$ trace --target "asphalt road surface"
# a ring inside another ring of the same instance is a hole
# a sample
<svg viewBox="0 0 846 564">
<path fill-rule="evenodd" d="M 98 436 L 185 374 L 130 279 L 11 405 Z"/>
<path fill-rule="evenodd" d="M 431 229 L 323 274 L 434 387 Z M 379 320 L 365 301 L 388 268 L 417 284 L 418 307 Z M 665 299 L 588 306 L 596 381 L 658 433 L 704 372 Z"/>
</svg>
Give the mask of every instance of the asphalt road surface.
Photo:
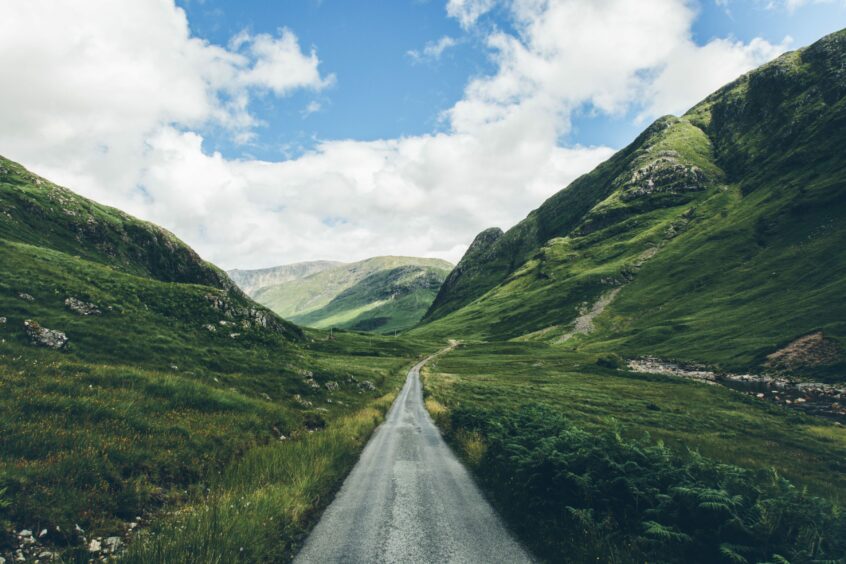
<svg viewBox="0 0 846 564">
<path fill-rule="evenodd" d="M 307 540 L 295 563 L 393 563 L 398 562 L 431 563 L 513 563 L 530 562 L 529 556 L 512 537 L 480 492 L 467 471 L 450 450 L 424 408 L 419 370 L 428 359 L 413 367 L 409 372 L 404 386 L 383 424 L 375 432 L 339 493 Z"/>
</svg>

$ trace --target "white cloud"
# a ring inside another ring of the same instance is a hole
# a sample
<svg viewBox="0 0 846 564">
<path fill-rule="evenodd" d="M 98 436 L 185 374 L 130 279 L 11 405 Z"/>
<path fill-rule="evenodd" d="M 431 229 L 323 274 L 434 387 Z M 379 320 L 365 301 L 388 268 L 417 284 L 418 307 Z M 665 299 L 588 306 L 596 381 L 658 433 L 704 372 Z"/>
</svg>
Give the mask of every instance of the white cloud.
<svg viewBox="0 0 846 564">
<path fill-rule="evenodd" d="M 244 32 L 235 37 L 231 43 L 240 51 L 246 50 L 254 61 L 252 67 L 241 72 L 238 77 L 238 83 L 246 87 L 255 86 L 268 88 L 279 96 L 287 95 L 293 90 L 306 87 L 318 90 L 335 83 L 335 75 L 322 78 L 318 70 L 319 60 L 314 49 L 307 57 L 301 52 L 296 35 L 288 29 L 282 27 L 277 38 L 267 34 L 252 36 Z"/>
<path fill-rule="evenodd" d="M 449 36 L 444 36 L 437 40 L 427 42 L 422 51 L 418 50 L 413 50 L 407 51 L 407 55 L 412 58 L 415 62 L 430 61 L 438 60 L 444 52 L 446 50 L 457 45 L 458 41 Z"/>
<path fill-rule="evenodd" d="M 227 49 L 190 36 L 185 13 L 166 0 L 113 2 L 108 0 L 65 1 L 32 0 L 5 4 L 0 22 L 0 71 L 4 77 L 0 93 L 0 150 L 8 156 L 22 159 L 46 175 L 58 178 L 94 197 L 120 205 L 135 188 L 148 149 L 144 140 L 169 123 L 192 129 L 213 123 L 231 130 L 236 140 L 247 141 L 257 121 L 248 110 L 251 91 L 261 88 L 282 96 L 295 88 L 322 89 L 334 79 L 320 76 L 316 53 L 302 54 L 291 31 L 282 29 L 279 36 L 240 34 L 235 47 Z"/>
<path fill-rule="evenodd" d="M 334 82 L 334 76 L 320 74 L 317 53 L 303 51 L 293 31 L 282 28 L 276 36 L 237 34 L 225 48 L 191 37 L 184 13 L 167 0 L 51 2 L 31 0 L 6 6 L 0 25 L 0 124 L 0 152 L 67 186 L 166 226 L 220 266 L 249 268 L 315 258 L 351 259 L 382 254 L 411 254 L 458 259 L 475 233 L 488 226 L 510 227 L 544 199 L 612 154 L 608 147 L 562 147 L 559 140 L 568 133 L 570 113 L 587 104 L 597 112 L 622 115 L 634 108 L 644 119 L 685 108 L 721 84 L 783 50 L 762 40 L 745 43 L 717 39 L 701 47 L 692 42 L 690 29 L 695 15 L 686 0 L 652 0 L 635 3 L 624 0 L 502 0 L 517 34 L 494 30 L 482 33 L 498 70 L 469 81 L 461 100 L 444 113 L 446 132 L 378 141 L 326 140 L 300 157 L 276 162 L 230 159 L 203 151 L 201 131 L 209 125 L 227 127 L 239 141 L 248 141 L 261 117 L 250 113 L 250 98 L 257 89 L 282 97 L 295 89 L 321 90 Z M 467 28 L 494 5 L 493 0 L 448 0 L 447 12 Z M 433 57 L 450 47 L 451 38 L 444 38 L 423 48 Z M 320 109 L 314 101 L 302 111 L 303 116 Z"/>
<path fill-rule="evenodd" d="M 301 112 L 301 117 L 305 118 L 314 113 L 319 112 L 322 108 L 322 104 L 317 101 L 310 101 L 306 106 Z"/>
<path fill-rule="evenodd" d="M 447 12 L 449 16 L 457 19 L 463 27 L 467 28 L 473 25 L 483 15 L 492 9 L 496 5 L 496 0 L 447 0 Z"/>
</svg>

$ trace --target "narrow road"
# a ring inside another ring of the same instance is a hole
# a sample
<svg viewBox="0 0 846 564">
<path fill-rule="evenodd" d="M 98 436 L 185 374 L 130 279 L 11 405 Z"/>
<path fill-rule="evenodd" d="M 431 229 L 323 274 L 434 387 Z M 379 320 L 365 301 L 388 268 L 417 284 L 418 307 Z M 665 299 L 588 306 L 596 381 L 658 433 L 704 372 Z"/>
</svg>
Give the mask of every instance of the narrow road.
<svg viewBox="0 0 846 564">
<path fill-rule="evenodd" d="M 511 536 L 480 492 L 467 471 L 450 450 L 424 408 L 419 371 L 431 357 L 415 365 L 409 372 L 404 386 L 383 424 L 377 429 L 339 493 L 307 540 L 295 563 L 371 563 L 382 562 L 447 563 L 513 563 L 530 562 L 530 558 Z"/>
</svg>

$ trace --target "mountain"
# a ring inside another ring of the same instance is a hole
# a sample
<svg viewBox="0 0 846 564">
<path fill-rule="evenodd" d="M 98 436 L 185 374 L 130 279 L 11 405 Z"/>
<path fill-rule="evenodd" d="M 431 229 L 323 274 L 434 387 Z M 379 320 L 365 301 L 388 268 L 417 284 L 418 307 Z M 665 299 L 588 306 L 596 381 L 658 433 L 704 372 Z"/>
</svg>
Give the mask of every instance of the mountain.
<svg viewBox="0 0 846 564">
<path fill-rule="evenodd" d="M 423 348 L 393 339 L 338 332 L 331 341 L 319 332 L 303 330 L 250 299 L 223 273 L 166 230 L 84 198 L 0 156 L 0 560 L 45 558 L 44 551 L 75 561 L 108 556 L 106 538 L 122 545 L 154 519 L 163 532 L 155 551 L 163 561 L 184 561 L 188 556 L 162 556 L 162 550 L 177 550 L 188 538 L 181 527 L 169 528 L 169 514 L 202 521 L 206 491 L 225 499 L 227 486 L 220 473 L 231 476 L 239 499 L 253 499 L 248 527 L 251 556 L 239 550 L 217 558 L 274 561 L 304 534 L 349 467 L 390 399 L 377 399 L 396 388 L 411 357 Z M 265 479 L 250 481 L 251 472 L 268 477 L 267 468 L 279 468 L 276 458 L 303 462 L 285 466 L 288 478 L 276 480 L 272 515 L 257 509 L 257 498 L 266 499 Z M 285 528 L 268 530 L 269 542 L 256 543 L 255 531 L 276 518 Z M 316 447 L 310 431 L 325 429 L 331 441 Z M 232 465 L 249 458 L 249 469 Z M 35 537 L 18 531 L 46 531 Z M 232 541 L 247 547 L 247 540 Z"/>
<path fill-rule="evenodd" d="M 342 265 L 343 263 L 336 261 L 320 261 L 303 262 L 262 269 L 246 270 L 235 269 L 227 272 L 230 278 L 245 292 L 249 295 L 253 295 L 263 288 L 287 282 L 304 278 L 322 271 Z"/>
<path fill-rule="evenodd" d="M 452 267 L 448 262 L 438 259 L 387 256 L 376 257 L 353 263 L 336 265 L 306 276 L 263 287 L 250 293 L 254 298 L 280 315 L 298 324 L 318 328 L 333 327 L 387 333 L 403 330 L 416 324 L 430 305 L 438 289 Z M 288 267 L 277 267 L 284 272 Z"/>
<path fill-rule="evenodd" d="M 799 367 L 822 378 L 843 373 L 846 338 L 846 220 L 846 31 L 840 31 L 804 49 L 787 54 L 723 87 L 680 117 L 663 116 L 644 131 L 634 142 L 557 194 L 504 234 L 494 228 L 481 233 L 445 282 L 415 334 L 486 339 L 542 340 L 563 346 L 615 351 L 627 355 L 653 354 L 741 369 L 761 369 L 769 358 L 802 337 L 819 333 L 827 351 L 839 351 Z"/>
</svg>

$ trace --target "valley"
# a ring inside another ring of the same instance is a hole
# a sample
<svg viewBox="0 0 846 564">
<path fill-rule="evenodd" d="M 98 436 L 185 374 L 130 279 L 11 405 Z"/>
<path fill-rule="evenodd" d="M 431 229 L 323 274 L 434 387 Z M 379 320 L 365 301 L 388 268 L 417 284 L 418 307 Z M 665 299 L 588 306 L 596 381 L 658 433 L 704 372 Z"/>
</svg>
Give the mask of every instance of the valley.
<svg viewBox="0 0 846 564">
<path fill-rule="evenodd" d="M 168 231 L 78 195 L 3 157 L 0 163 L 0 561 L 252 562 L 394 561 L 693 562 L 840 562 L 846 552 L 846 429 L 842 421 L 846 375 L 846 31 L 840 31 L 743 75 L 679 116 L 661 116 L 620 152 L 555 194 L 511 228 L 482 230 L 456 265 L 437 259 L 383 255 L 355 262 L 312 261 L 256 270 L 221 271 Z"/>
<path fill-rule="evenodd" d="M 389 334 L 408 329 L 417 324 L 431 304 L 438 289 L 453 265 L 444 260 L 410 257 L 376 257 L 349 264 L 318 261 L 255 271 L 234 271 L 236 281 L 243 280 L 242 288 L 255 299 L 286 319 L 305 326 L 323 329 L 338 328 Z M 293 272 L 298 274 L 279 276 L 283 272 Z M 255 283 L 263 278 L 265 282 Z"/>
</svg>

